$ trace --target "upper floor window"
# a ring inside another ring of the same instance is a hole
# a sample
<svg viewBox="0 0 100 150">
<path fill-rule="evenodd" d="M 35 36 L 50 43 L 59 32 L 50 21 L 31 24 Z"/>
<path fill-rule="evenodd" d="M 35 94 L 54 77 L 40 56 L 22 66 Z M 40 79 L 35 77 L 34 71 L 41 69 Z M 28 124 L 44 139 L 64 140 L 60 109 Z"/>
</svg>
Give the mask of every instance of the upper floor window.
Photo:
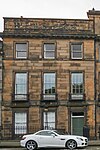
<svg viewBox="0 0 100 150">
<path fill-rule="evenodd" d="M 83 44 L 81 43 L 71 43 L 71 59 L 82 59 L 83 57 Z"/>
<path fill-rule="evenodd" d="M 71 99 L 77 99 L 75 100 L 82 99 L 83 99 L 84 90 L 83 79 L 83 73 L 81 72 L 77 73 L 79 72 L 73 72 L 75 73 L 71 73 Z"/>
<path fill-rule="evenodd" d="M 55 57 L 55 43 L 44 43 L 44 58 L 49 59 L 54 59 Z"/>
<path fill-rule="evenodd" d="M 27 73 L 16 73 L 15 76 L 15 100 L 27 100 Z"/>
<path fill-rule="evenodd" d="M 27 57 L 28 46 L 27 43 L 16 43 L 15 46 L 15 55 L 17 59 L 26 59 Z"/>
<path fill-rule="evenodd" d="M 55 100 L 55 73 L 44 73 L 44 79 L 43 83 L 44 81 L 43 86 L 43 100 Z"/>
</svg>

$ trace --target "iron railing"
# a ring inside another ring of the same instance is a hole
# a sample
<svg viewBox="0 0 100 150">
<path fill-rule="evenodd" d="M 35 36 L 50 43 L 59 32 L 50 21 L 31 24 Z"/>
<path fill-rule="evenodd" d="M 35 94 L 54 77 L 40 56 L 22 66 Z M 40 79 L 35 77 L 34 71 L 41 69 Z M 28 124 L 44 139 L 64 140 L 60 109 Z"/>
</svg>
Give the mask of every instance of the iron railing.
<svg viewBox="0 0 100 150">
<path fill-rule="evenodd" d="M 0 131 L 1 131 L 0 134 L 0 139 L 3 140 L 20 140 L 23 135 L 28 134 L 34 133 L 42 129 L 43 129 L 45 128 L 40 128 L 36 126 L 29 126 L 31 127 L 23 126 L 17 126 L 13 128 L 12 124 L 6 124 L 8 125 L 4 125 L 4 127 L 2 127 Z M 53 129 L 61 131 L 64 133 L 66 133 L 65 129 L 63 128 L 53 128 Z M 49 127 L 45 129 L 51 129 Z"/>
<path fill-rule="evenodd" d="M 35 127 L 31 126 L 29 128 L 26 126 L 19 126 L 13 127 L 12 124 L 8 124 L 10 125 L 5 125 L 5 126 L 1 128 L 1 131 L 0 135 L 1 135 L 0 139 L 5 140 L 5 139 L 8 140 L 12 140 L 19 139 L 23 136 L 21 135 L 27 134 L 34 133 L 39 130 L 41 129 L 36 126 Z"/>
</svg>

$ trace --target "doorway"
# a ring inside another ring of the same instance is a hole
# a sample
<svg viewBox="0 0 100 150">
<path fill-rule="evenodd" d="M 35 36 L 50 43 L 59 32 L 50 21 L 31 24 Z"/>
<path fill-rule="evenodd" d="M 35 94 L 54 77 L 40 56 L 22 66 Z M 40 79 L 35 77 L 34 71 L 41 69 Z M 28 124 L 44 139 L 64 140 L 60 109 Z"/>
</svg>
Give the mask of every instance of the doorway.
<svg viewBox="0 0 100 150">
<path fill-rule="evenodd" d="M 83 131 L 84 121 L 84 113 L 82 112 L 72 112 L 71 117 L 71 134 L 78 135 L 83 135 Z"/>
</svg>

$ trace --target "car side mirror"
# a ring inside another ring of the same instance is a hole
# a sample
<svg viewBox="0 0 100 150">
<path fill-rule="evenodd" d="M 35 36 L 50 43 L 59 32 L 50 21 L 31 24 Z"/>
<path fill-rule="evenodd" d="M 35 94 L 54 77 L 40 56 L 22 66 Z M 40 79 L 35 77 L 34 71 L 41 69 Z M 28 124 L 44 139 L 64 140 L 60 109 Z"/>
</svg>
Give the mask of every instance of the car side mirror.
<svg viewBox="0 0 100 150">
<path fill-rule="evenodd" d="M 55 137 L 55 134 L 50 134 L 54 137 Z"/>
</svg>

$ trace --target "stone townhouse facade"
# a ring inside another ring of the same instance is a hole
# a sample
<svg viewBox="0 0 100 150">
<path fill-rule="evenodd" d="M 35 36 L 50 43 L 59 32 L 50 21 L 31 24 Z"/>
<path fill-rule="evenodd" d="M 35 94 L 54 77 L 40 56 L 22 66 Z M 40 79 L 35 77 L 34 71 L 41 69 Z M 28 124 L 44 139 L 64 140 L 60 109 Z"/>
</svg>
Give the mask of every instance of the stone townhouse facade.
<svg viewBox="0 0 100 150">
<path fill-rule="evenodd" d="M 100 11 L 90 10 L 87 14 L 89 19 L 57 19 L 35 18 L 25 18 L 21 16 L 20 18 L 14 18 L 4 17 L 4 30 L 2 35 L 3 41 L 3 50 L 4 54 L 3 59 L 3 74 L 2 81 L 3 87 L 2 96 L 2 105 L 1 109 L 2 113 L 2 138 L 8 138 L 10 134 L 11 138 L 19 137 L 22 134 L 31 133 L 36 131 L 40 129 L 58 129 L 73 134 L 77 134 L 81 135 L 88 134 L 90 139 L 95 139 L 99 138 L 100 118 L 100 50 Z"/>
</svg>

